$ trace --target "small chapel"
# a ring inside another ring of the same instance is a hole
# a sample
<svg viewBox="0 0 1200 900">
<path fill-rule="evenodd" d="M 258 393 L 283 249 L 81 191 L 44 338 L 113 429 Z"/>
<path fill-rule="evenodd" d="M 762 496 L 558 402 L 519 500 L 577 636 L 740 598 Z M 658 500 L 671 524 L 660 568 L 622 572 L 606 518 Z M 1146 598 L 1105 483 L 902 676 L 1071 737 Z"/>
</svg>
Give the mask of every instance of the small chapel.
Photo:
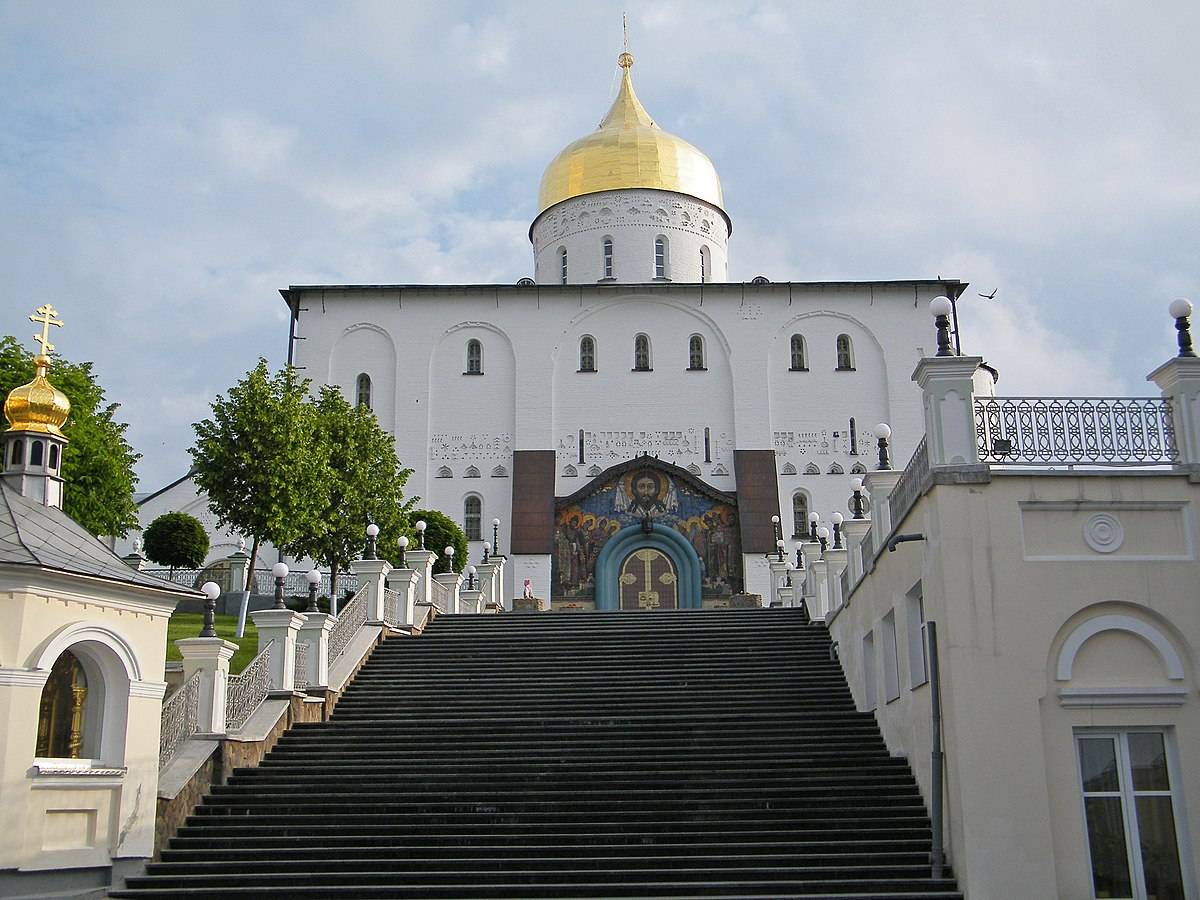
<svg viewBox="0 0 1200 900">
<path fill-rule="evenodd" d="M 586 610 L 727 607 L 743 595 L 770 595 L 767 556 L 810 535 L 814 515 L 823 522 L 849 515 L 854 487 L 873 464 L 878 426 L 893 434 L 894 455 L 905 460 L 920 439 L 923 426 L 920 393 L 906 376 L 931 346 L 927 303 L 940 294 L 956 300 L 966 284 L 942 278 L 867 282 L 777 282 L 764 275 L 745 283 L 727 280 L 733 226 L 716 166 L 701 150 L 659 127 L 634 90 L 632 54 L 618 57 L 620 88 L 596 129 L 567 145 L 544 170 L 530 227 L 534 275 L 515 284 L 292 285 L 281 292 L 291 312 L 291 362 L 373 410 L 382 426 L 394 434 L 398 457 L 414 470 L 408 489 L 461 522 L 477 556 L 494 537 L 510 557 L 506 596 L 519 596 L 525 580 L 556 609 Z M 980 369 L 989 389 L 995 373 Z"/>
</svg>

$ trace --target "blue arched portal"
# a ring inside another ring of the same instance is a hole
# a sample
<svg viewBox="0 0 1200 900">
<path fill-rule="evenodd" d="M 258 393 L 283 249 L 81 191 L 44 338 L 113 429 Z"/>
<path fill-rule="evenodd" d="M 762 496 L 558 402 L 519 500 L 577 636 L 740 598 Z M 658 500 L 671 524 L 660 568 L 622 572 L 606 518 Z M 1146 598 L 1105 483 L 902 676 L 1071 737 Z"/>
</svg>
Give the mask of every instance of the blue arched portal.
<svg viewBox="0 0 1200 900">
<path fill-rule="evenodd" d="M 597 559 L 595 574 L 596 594 L 596 609 L 614 611 L 620 608 L 618 579 L 622 562 L 634 550 L 649 547 L 664 553 L 672 562 L 677 572 L 679 609 L 699 609 L 702 605 L 700 560 L 691 544 L 676 530 L 653 522 L 651 533 L 646 533 L 640 523 L 627 526 L 615 534 L 606 542 Z"/>
</svg>

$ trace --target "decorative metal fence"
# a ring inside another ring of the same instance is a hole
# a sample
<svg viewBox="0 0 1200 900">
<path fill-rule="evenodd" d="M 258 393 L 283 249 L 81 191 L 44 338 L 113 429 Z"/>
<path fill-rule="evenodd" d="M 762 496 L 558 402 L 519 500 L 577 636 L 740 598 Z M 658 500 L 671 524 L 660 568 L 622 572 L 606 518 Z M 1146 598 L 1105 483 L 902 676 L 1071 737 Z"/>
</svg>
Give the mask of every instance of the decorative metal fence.
<svg viewBox="0 0 1200 900">
<path fill-rule="evenodd" d="M 975 424 L 979 457 L 982 462 L 994 464 L 1042 466 L 1152 466 L 1174 464 L 1178 458 L 1170 401 L 1163 398 L 1050 398 L 1014 397 L 977 399 L 975 403 Z"/>
<path fill-rule="evenodd" d="M 241 728 L 268 695 L 270 687 L 270 659 L 275 643 L 272 639 L 243 670 L 239 675 L 229 676 L 228 683 L 226 717 L 226 727 L 228 731 L 234 731 Z"/>
<path fill-rule="evenodd" d="M 438 611 L 444 613 L 449 611 L 450 593 L 446 585 L 436 579 L 431 577 L 429 586 L 430 588 L 430 596 L 432 603 Z"/>
<path fill-rule="evenodd" d="M 874 556 L 874 548 L 875 536 L 872 529 L 868 529 L 861 540 L 859 553 L 863 571 L 865 572 L 870 569 Z"/>
<path fill-rule="evenodd" d="M 144 574 L 197 590 L 203 582 L 202 577 L 206 571 L 202 569 L 187 569 L 177 568 L 173 570 L 161 568 L 149 568 L 142 570 Z"/>
<path fill-rule="evenodd" d="M 922 438 L 908 464 L 889 497 L 889 511 L 891 528 L 897 527 L 911 508 L 930 485 L 931 481 L 931 473 L 926 439 Z"/>
<path fill-rule="evenodd" d="M 284 596 L 308 596 L 309 587 L 303 571 L 292 571 L 284 578 Z M 254 571 L 254 593 L 273 596 L 275 589 L 274 577 L 269 569 Z M 352 572 L 340 572 L 338 576 L 338 594 L 342 596 L 348 591 L 357 591 L 359 587 L 357 576 Z M 318 594 L 329 596 L 331 588 L 330 573 L 321 573 L 321 581 L 318 586 Z"/>
<path fill-rule="evenodd" d="M 388 624 L 392 625 L 403 624 L 403 619 L 401 605 L 401 598 L 399 592 L 389 589 L 384 589 L 384 619 Z"/>
<path fill-rule="evenodd" d="M 848 561 L 846 566 L 842 571 L 840 577 L 840 592 L 839 603 L 844 604 L 850 593 L 851 585 L 851 567 Z"/>
<path fill-rule="evenodd" d="M 309 683 L 308 656 L 310 644 L 305 641 L 297 641 L 295 648 L 293 685 L 296 691 L 305 691 Z"/>
<path fill-rule="evenodd" d="M 197 671 L 163 702 L 161 714 L 159 767 L 160 771 L 173 759 L 180 744 L 198 731 L 198 712 L 201 672 Z"/>
<path fill-rule="evenodd" d="M 331 666 L 345 651 L 350 642 L 367 619 L 367 601 L 365 585 L 340 611 L 337 621 L 329 635 L 328 658 Z"/>
</svg>

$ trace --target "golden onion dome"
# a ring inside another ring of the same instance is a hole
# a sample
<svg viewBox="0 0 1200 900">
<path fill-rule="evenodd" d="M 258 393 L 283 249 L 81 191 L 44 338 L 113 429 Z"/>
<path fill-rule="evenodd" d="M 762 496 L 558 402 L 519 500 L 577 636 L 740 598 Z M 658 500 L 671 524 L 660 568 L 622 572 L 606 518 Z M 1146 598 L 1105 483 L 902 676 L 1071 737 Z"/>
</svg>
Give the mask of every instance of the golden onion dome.
<svg viewBox="0 0 1200 900">
<path fill-rule="evenodd" d="M 715 206 L 724 214 L 722 187 L 714 165 L 706 155 L 687 142 L 664 131 L 656 125 L 635 94 L 630 73 L 634 57 L 623 52 L 617 60 L 623 70 L 621 87 L 611 107 L 596 131 L 570 144 L 556 156 L 546 169 L 540 184 L 538 214 L 567 199 L 603 191 L 638 188 L 664 190 L 692 196 Z"/>
<path fill-rule="evenodd" d="M 36 374 L 32 382 L 13 389 L 9 394 L 4 405 L 4 414 L 12 430 L 34 432 L 53 435 L 60 438 L 66 438 L 61 429 L 69 415 L 70 403 L 67 397 L 46 379 L 51 362 L 48 356 L 41 354 L 35 358 Z"/>
</svg>

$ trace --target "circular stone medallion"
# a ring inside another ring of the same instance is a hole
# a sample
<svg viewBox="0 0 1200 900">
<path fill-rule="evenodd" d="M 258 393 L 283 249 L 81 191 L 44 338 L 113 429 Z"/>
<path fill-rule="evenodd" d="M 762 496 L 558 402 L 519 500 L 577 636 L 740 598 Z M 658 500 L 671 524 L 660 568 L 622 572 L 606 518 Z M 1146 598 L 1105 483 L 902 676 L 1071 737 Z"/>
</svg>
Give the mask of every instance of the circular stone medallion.
<svg viewBox="0 0 1200 900">
<path fill-rule="evenodd" d="M 1122 525 L 1116 517 L 1109 513 L 1097 513 L 1089 518 L 1084 525 L 1083 536 L 1086 544 L 1093 550 L 1099 553 L 1112 553 L 1120 548 L 1124 539 L 1124 530 Z"/>
</svg>

